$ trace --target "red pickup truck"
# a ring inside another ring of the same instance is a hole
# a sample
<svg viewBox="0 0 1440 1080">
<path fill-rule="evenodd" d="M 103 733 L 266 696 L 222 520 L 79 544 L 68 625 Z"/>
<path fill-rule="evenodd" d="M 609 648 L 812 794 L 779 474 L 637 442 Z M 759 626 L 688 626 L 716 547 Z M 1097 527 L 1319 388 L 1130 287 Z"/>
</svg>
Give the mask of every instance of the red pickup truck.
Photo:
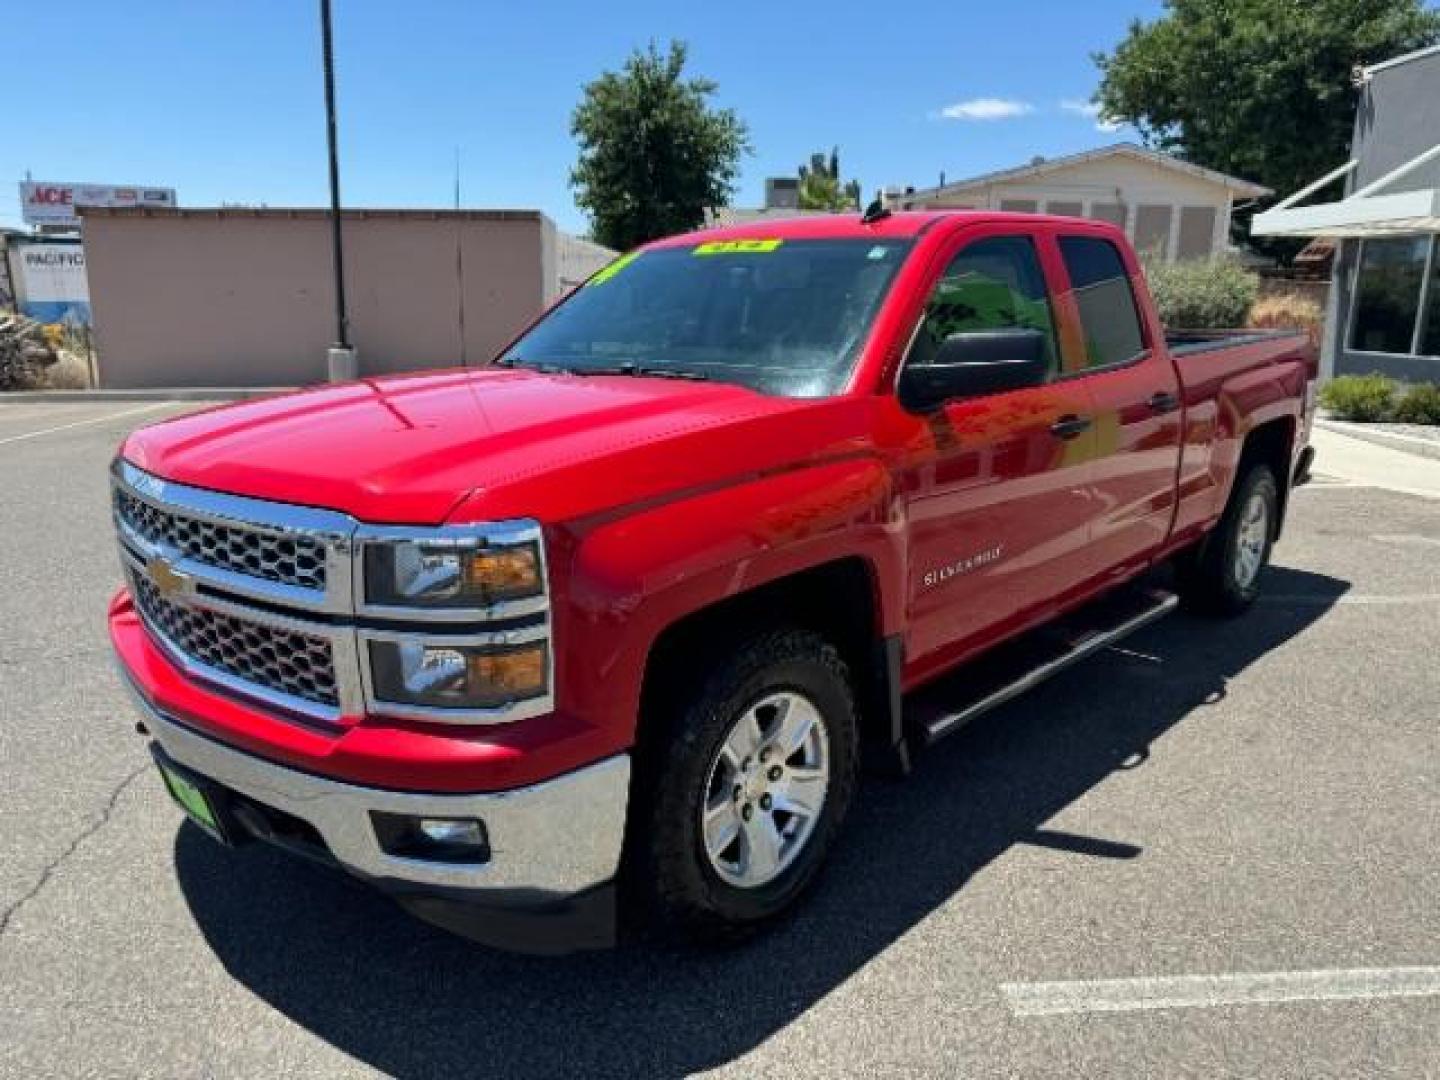
<svg viewBox="0 0 1440 1080">
<path fill-rule="evenodd" d="M 1030 215 L 884 212 L 758 224 L 661 240 L 620 258 L 537 320 L 488 367 L 355 382 L 207 411 L 158 424 L 129 436 L 113 466 L 113 506 L 126 585 L 109 606 L 109 630 L 169 791 L 199 825 L 226 844 L 261 839 L 340 866 L 390 892 L 415 914 L 479 939 L 531 950 L 604 945 L 621 921 L 685 936 L 736 936 L 792 908 L 837 840 L 863 761 L 903 774 L 915 749 L 1175 606 L 1236 614 L 1254 600 L 1293 485 L 1305 479 L 1316 364 L 1303 334 L 1218 332 L 1167 339 L 1125 236 L 1105 223 Z"/>
</svg>

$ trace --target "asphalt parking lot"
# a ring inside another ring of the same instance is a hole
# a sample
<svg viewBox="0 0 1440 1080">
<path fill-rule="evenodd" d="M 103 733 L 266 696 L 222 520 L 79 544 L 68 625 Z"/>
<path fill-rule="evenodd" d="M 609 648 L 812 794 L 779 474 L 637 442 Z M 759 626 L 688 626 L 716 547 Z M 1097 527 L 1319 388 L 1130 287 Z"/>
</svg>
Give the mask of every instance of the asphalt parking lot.
<svg viewBox="0 0 1440 1080">
<path fill-rule="evenodd" d="M 1175 615 L 991 715 L 923 757 L 908 783 L 867 782 L 832 868 L 803 912 L 773 933 L 732 952 L 663 951 L 640 947 L 549 961 L 488 952 L 421 925 L 349 880 L 256 846 L 228 853 L 179 819 L 156 778 L 107 652 L 102 611 L 119 578 L 108 522 L 105 464 L 128 428 L 196 405 L 0 403 L 0 534 L 7 557 L 0 600 L 0 1075 L 19 1077 L 458 1075 L 1068 1076 L 1440 1077 L 1440 500 L 1325 477 L 1298 493 L 1263 603 L 1227 625 Z"/>
</svg>

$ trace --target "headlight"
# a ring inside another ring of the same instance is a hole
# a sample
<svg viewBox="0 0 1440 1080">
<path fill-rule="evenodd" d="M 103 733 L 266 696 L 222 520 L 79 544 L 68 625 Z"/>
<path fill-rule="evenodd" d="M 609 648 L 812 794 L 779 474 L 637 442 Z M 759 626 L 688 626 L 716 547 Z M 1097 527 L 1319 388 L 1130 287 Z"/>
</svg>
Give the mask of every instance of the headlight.
<svg viewBox="0 0 1440 1080">
<path fill-rule="evenodd" d="M 364 564 L 366 599 L 373 605 L 406 607 L 483 608 L 500 602 L 537 596 L 545 590 L 538 540 L 509 544 L 490 544 L 480 538 L 440 537 L 413 540 L 370 541 L 366 544 Z"/>
<path fill-rule="evenodd" d="M 432 708 L 463 709 L 487 709 L 542 695 L 548 686 L 548 653 L 545 641 L 503 646 L 451 645 L 435 638 L 422 641 L 369 641 L 369 651 L 374 694 L 383 702 Z"/>
</svg>

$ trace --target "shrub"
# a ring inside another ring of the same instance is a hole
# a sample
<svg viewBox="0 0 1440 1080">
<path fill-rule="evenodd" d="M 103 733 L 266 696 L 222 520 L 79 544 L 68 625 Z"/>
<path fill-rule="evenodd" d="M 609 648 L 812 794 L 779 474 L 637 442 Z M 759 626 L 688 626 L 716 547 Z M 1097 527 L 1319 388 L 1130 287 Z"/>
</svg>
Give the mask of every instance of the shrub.
<svg viewBox="0 0 1440 1080">
<path fill-rule="evenodd" d="M 1350 375 L 1337 377 L 1324 385 L 1320 391 L 1320 403 L 1339 419 L 1364 422 L 1377 422 L 1389 420 L 1393 417 L 1399 385 L 1394 381 L 1377 373 L 1363 376 Z"/>
<path fill-rule="evenodd" d="M 43 387 L 47 389 L 67 390 L 90 389 L 90 370 L 85 357 L 71 352 L 60 352 L 58 362 L 45 370 L 42 377 Z"/>
<path fill-rule="evenodd" d="M 1400 422 L 1416 424 L 1440 425 L 1440 383 L 1420 383 L 1410 387 L 1394 408 L 1394 419 Z"/>
<path fill-rule="evenodd" d="M 1266 329 L 1301 329 L 1309 335 L 1312 346 L 1319 349 L 1324 325 L 1324 311 L 1316 301 L 1300 293 L 1288 292 L 1261 297 L 1250 310 L 1247 321 L 1248 327 Z"/>
<path fill-rule="evenodd" d="M 1259 294 L 1259 277 L 1231 258 L 1166 263 L 1153 259 L 1146 260 L 1146 277 L 1162 322 L 1167 328 L 1176 330 L 1242 327 Z"/>
</svg>

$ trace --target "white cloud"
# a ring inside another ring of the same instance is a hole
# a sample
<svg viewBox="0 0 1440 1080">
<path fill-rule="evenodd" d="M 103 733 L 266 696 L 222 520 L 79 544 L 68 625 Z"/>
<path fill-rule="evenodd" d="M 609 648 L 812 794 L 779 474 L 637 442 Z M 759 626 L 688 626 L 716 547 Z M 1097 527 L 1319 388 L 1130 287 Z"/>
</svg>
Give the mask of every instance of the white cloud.
<svg viewBox="0 0 1440 1080">
<path fill-rule="evenodd" d="M 938 116 L 943 119 L 970 121 L 994 121 L 1010 119 L 1035 112 L 1034 106 L 1022 101 L 989 97 L 983 97 L 955 103 L 944 107 L 939 111 Z"/>
<path fill-rule="evenodd" d="M 1060 110 L 1095 121 L 1095 130 L 1106 133 L 1112 133 L 1118 130 L 1121 126 L 1119 122 L 1107 119 L 1101 117 L 1099 104 L 1071 99 L 1067 99 L 1060 102 Z"/>
</svg>

